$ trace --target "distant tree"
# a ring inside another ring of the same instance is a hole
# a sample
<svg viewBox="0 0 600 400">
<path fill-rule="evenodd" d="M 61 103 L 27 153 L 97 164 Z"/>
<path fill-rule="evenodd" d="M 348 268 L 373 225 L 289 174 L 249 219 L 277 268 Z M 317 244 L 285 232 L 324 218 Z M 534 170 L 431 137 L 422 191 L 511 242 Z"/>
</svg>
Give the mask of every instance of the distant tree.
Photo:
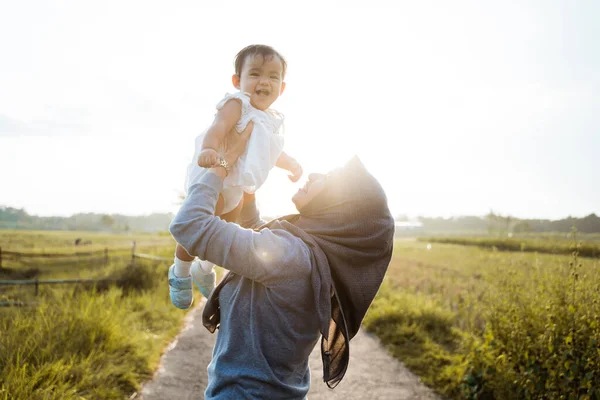
<svg viewBox="0 0 600 400">
<path fill-rule="evenodd" d="M 492 234 L 493 233 L 495 224 L 498 219 L 498 216 L 492 211 L 494 210 L 490 210 L 490 211 L 485 217 L 485 218 L 487 222 L 487 226 L 488 234 Z"/>
<path fill-rule="evenodd" d="M 510 234 L 510 226 L 512 219 L 513 218 L 509 215 L 508 214 L 505 218 L 504 216 L 504 220 L 506 224 L 506 233 L 509 234 Z"/>
<path fill-rule="evenodd" d="M 110 229 L 112 228 L 115 222 L 114 218 L 109 215 L 105 215 L 107 214 L 103 215 L 102 214 L 101 220 L 102 224 L 105 228 Z"/>
<path fill-rule="evenodd" d="M 407 215 L 405 214 L 399 214 L 401 215 L 397 215 L 395 218 L 396 221 L 407 221 L 409 220 Z"/>
<path fill-rule="evenodd" d="M 529 222 L 525 221 L 523 221 L 518 223 L 514 226 L 513 231 L 516 233 L 525 233 L 533 231 L 530 225 Z"/>
<path fill-rule="evenodd" d="M 600 217 L 593 213 L 577 221 L 576 226 L 579 232 L 587 233 L 600 232 Z"/>
<path fill-rule="evenodd" d="M 485 217 L 488 223 L 488 233 L 491 234 L 496 230 L 500 233 L 504 233 L 509 234 L 511 229 L 511 224 L 515 219 L 509 215 L 503 216 L 500 214 L 496 214 L 491 210 Z"/>
<path fill-rule="evenodd" d="M 112 215 L 89 213 L 81 213 L 75 214 L 69 217 L 47 217 L 31 216 L 23 209 L 18 209 L 0 205 L 0 229 L 25 229 L 48 230 L 65 230 L 98 231 L 110 229 L 124 230 L 125 232 L 134 231 L 143 231 L 154 232 L 167 230 L 174 216 L 172 213 L 158 213 L 146 216 L 126 216 L 114 214 Z"/>
</svg>

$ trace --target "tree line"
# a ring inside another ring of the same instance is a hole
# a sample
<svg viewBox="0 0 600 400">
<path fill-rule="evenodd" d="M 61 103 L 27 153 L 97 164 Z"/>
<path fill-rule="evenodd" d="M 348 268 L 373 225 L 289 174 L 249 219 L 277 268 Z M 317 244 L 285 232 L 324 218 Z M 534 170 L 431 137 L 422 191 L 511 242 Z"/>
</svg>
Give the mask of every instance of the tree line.
<svg viewBox="0 0 600 400">
<path fill-rule="evenodd" d="M 509 215 L 502 215 L 491 212 L 485 216 L 465 216 L 446 218 L 439 217 L 435 218 L 425 217 L 419 217 L 418 220 L 422 225 L 422 230 L 428 232 L 450 232 L 455 233 L 465 232 L 496 233 L 502 232 L 511 233 L 529 233 L 560 232 L 569 233 L 574 226 L 578 232 L 585 233 L 600 233 L 600 217 L 593 213 L 587 216 L 581 218 L 569 217 L 558 220 L 536 219 L 521 219 L 513 217 Z M 406 217 L 398 217 L 397 220 L 401 220 L 406 219 Z"/>
<path fill-rule="evenodd" d="M 79 213 L 68 217 L 42 217 L 30 215 L 23 209 L 0 206 L 0 229 L 64 230 L 127 232 L 131 231 L 140 232 L 149 232 L 166 231 L 174 215 L 170 213 L 155 213 L 144 216 L 129 216 L 118 214 Z M 419 217 L 418 221 L 422 224 L 422 230 L 428 232 L 447 232 L 451 233 L 470 232 L 490 233 L 505 232 L 513 233 L 570 232 L 574 226 L 578 232 L 587 233 L 600 233 L 600 217 L 593 213 L 583 218 L 568 217 L 560 220 L 532 219 L 521 219 L 506 215 L 497 214 L 492 211 L 485 216 L 464 216 L 447 218 L 437 217 Z M 395 219 L 399 221 L 407 220 L 406 216 L 399 216 Z"/>
<path fill-rule="evenodd" d="M 44 217 L 29 215 L 24 209 L 20 209 L 0 206 L 0 229 L 58 230 L 104 231 L 111 232 L 155 232 L 168 230 L 169 225 L 174 216 L 172 213 L 155 213 L 143 216 L 129 216 L 118 214 L 109 214 L 83 213 L 75 214 L 69 217 Z"/>
</svg>

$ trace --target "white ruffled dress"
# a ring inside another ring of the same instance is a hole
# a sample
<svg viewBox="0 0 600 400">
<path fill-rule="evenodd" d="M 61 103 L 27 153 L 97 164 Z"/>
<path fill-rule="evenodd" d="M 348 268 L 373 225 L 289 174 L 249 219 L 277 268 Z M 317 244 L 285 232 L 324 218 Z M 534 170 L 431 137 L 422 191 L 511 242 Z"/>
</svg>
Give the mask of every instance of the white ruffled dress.
<svg viewBox="0 0 600 400">
<path fill-rule="evenodd" d="M 240 101 L 242 108 L 241 118 L 236 125 L 236 129 L 239 133 L 246 127 L 249 121 L 253 121 L 254 125 L 246 150 L 238 160 L 224 181 L 222 195 L 224 199 L 224 205 L 223 214 L 231 211 L 239 204 L 244 192 L 253 193 L 262 186 L 283 150 L 284 141 L 283 136 L 283 115 L 275 110 L 268 109 L 264 111 L 254 108 L 250 102 L 250 95 L 243 92 L 238 92 L 233 94 L 227 94 L 216 106 L 217 110 L 221 109 L 228 101 L 234 99 Z M 195 139 L 195 152 L 187 171 L 185 190 L 186 196 L 189 187 L 199 182 L 201 177 L 209 170 L 198 166 L 197 162 L 201 149 L 206 130 Z"/>
</svg>

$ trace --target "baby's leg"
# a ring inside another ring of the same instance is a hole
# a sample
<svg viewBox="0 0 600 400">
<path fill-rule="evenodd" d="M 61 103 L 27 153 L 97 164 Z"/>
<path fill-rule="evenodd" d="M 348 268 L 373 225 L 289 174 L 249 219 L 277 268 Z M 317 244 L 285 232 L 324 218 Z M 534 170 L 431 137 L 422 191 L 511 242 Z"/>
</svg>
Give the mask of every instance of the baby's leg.
<svg viewBox="0 0 600 400">
<path fill-rule="evenodd" d="M 176 254 L 177 258 L 183 261 L 192 261 L 194 260 L 194 256 L 189 255 L 189 254 L 184 247 L 179 244 L 177 244 L 176 249 Z"/>
<path fill-rule="evenodd" d="M 191 257 L 184 247 L 177 243 L 176 248 L 174 264 L 174 272 L 177 277 L 187 277 L 190 273 L 191 262 L 196 258 L 192 256 Z"/>
<path fill-rule="evenodd" d="M 243 197 L 238 204 L 235 209 L 234 209 L 228 213 L 221 215 L 222 219 L 228 222 L 236 222 L 240 215 L 241 211 L 243 207 Z"/>
<path fill-rule="evenodd" d="M 169 292 L 171 301 L 177 308 L 186 309 L 192 305 L 193 301 L 192 284 L 190 274 L 192 262 L 194 257 L 190 256 L 184 247 L 177 243 L 174 260 L 174 264 L 169 268 L 168 275 Z"/>
<path fill-rule="evenodd" d="M 223 194 L 219 194 L 218 200 L 216 205 L 215 208 L 215 216 L 221 216 L 222 213 L 224 208 L 224 199 L 222 195 Z"/>
</svg>

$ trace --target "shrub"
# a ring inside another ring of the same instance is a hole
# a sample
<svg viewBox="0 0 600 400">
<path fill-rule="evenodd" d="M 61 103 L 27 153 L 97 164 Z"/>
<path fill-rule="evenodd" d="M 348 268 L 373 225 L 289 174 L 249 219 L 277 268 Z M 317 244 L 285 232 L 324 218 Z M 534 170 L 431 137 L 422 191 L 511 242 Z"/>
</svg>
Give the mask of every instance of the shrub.
<svg viewBox="0 0 600 400">
<path fill-rule="evenodd" d="M 460 348 L 464 334 L 455 327 L 455 317 L 454 313 L 438 305 L 434 302 L 422 296 L 397 289 L 393 290 L 389 285 L 384 284 L 369 311 L 364 321 L 365 328 L 375 333 L 394 356 L 400 359 L 427 384 L 435 387 L 441 392 L 447 394 L 455 393 L 464 372 L 461 366 Z"/>
<path fill-rule="evenodd" d="M 527 252 L 505 253 L 469 246 L 436 245 L 429 248 L 418 242 L 397 242 L 386 281 L 365 318 L 365 326 L 377 334 L 395 356 L 401 360 L 426 383 L 449 398 L 498 400 L 511 399 L 600 399 L 600 260 L 580 258 L 581 245 L 572 249 L 571 257 Z"/>
<path fill-rule="evenodd" d="M 46 290 L 37 299 L 37 307 L 0 309 L 0 398 L 13 399 L 76 399 L 85 398 L 122 399 L 138 389 L 140 383 L 150 377 L 159 358 L 162 347 L 179 329 L 184 312 L 176 309 L 169 303 L 166 285 L 157 285 L 157 278 L 165 271 L 139 265 L 126 271 L 122 276 L 121 287 L 111 286 L 100 291 L 96 288 L 72 288 Z"/>
<path fill-rule="evenodd" d="M 594 399 L 600 397 L 600 354 L 598 347 L 600 340 L 600 298 L 597 272 L 585 273 L 584 277 L 597 278 L 592 281 L 580 279 L 581 269 L 577 252 L 574 252 L 568 268 L 556 269 L 550 278 L 546 271 L 534 271 L 526 281 L 524 275 L 516 274 L 512 278 L 498 280 L 499 284 L 489 299 L 486 314 L 487 323 L 483 339 L 474 341 L 467 356 L 468 370 L 463 387 L 464 392 L 470 399 L 492 394 L 495 399 L 512 398 L 542 398 L 546 399 L 581 398 Z M 515 279 L 524 286 L 515 291 Z"/>
</svg>

